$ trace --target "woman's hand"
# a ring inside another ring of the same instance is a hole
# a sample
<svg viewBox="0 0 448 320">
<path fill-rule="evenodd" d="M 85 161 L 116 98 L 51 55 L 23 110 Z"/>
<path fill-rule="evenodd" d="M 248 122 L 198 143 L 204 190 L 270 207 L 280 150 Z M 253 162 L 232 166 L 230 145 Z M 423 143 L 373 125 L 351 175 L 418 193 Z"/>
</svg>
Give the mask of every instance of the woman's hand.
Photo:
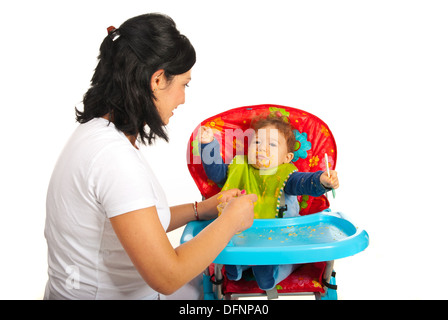
<svg viewBox="0 0 448 320">
<path fill-rule="evenodd" d="M 218 214 L 217 206 L 221 203 L 225 204 L 224 208 L 221 215 L 226 215 L 226 217 L 230 219 L 229 223 L 236 229 L 235 233 L 249 228 L 253 224 L 254 210 L 254 204 L 257 200 L 257 196 L 253 194 L 246 195 L 245 190 L 231 189 L 230 190 L 222 191 L 216 195 L 208 199 L 198 203 L 198 212 L 201 220 L 207 220 L 216 218 Z M 206 208 L 210 208 L 207 211 Z"/>
<path fill-rule="evenodd" d="M 231 199 L 239 196 L 244 194 L 245 192 L 238 189 L 232 189 L 228 190 L 222 191 L 215 195 L 203 201 L 198 203 L 198 215 L 201 220 L 208 220 L 215 219 L 218 215 L 218 205 L 221 203 L 227 204 Z"/>
<path fill-rule="evenodd" d="M 322 174 L 320 177 L 320 181 L 323 186 L 329 189 L 337 189 L 339 186 L 339 181 L 338 179 L 337 172 L 333 170 L 330 170 L 330 175 L 329 177 L 327 172 L 322 173 Z"/>
<path fill-rule="evenodd" d="M 224 209 L 220 217 L 221 218 L 231 218 L 231 223 L 235 229 L 235 233 L 243 231 L 252 226 L 254 217 L 254 204 L 257 200 L 257 195 L 253 194 L 247 195 L 241 195 L 237 197 L 230 200 Z"/>
<path fill-rule="evenodd" d="M 232 198 L 237 197 L 243 195 L 245 195 L 245 190 L 240 190 L 236 188 L 235 189 L 231 189 L 219 192 L 216 197 L 219 203 L 224 203 L 229 202 Z"/>
</svg>

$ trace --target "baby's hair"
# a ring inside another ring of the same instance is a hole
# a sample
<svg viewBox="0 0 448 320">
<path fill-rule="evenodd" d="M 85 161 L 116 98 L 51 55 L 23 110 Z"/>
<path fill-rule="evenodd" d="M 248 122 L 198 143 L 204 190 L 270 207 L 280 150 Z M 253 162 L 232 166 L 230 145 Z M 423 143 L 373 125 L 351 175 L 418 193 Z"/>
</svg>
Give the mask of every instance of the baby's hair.
<svg viewBox="0 0 448 320">
<path fill-rule="evenodd" d="M 251 123 L 251 128 L 257 131 L 268 126 L 272 126 L 276 128 L 285 138 L 287 144 L 287 148 L 288 152 L 294 152 L 296 140 L 295 141 L 295 136 L 293 132 L 294 128 L 291 125 L 289 119 L 285 116 L 280 116 L 274 112 L 267 117 L 259 118 L 254 118 Z"/>
</svg>

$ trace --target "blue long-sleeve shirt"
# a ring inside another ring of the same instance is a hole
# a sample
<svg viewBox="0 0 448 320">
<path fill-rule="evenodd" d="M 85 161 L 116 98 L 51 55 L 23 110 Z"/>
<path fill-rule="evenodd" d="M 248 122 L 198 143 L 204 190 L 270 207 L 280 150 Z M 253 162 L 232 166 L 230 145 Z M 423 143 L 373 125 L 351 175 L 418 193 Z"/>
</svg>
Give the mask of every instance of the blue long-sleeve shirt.
<svg viewBox="0 0 448 320">
<path fill-rule="evenodd" d="M 287 182 L 284 189 L 284 192 L 289 195 L 307 195 L 315 197 L 319 196 L 330 190 L 325 188 L 320 181 L 320 177 L 323 171 L 311 172 L 297 172 L 292 173 Z M 201 144 L 201 157 L 204 170 L 208 178 L 218 184 L 224 184 L 227 178 L 228 165 L 224 163 L 221 157 L 214 157 L 220 154 L 220 145 L 215 138 L 213 141 L 207 144 Z M 213 161 L 204 161 L 204 159 L 213 159 Z"/>
</svg>

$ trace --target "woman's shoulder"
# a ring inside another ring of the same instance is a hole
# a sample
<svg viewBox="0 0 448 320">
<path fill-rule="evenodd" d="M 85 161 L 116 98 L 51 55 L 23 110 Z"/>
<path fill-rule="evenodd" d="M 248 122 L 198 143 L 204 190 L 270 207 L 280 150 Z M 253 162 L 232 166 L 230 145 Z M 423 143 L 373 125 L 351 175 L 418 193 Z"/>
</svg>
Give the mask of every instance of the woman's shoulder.
<svg viewBox="0 0 448 320">
<path fill-rule="evenodd" d="M 124 147 L 134 148 L 133 147 L 123 132 L 117 129 L 113 123 L 103 118 L 94 118 L 88 122 L 80 125 L 78 129 L 79 129 L 79 136 L 84 142 L 87 146 L 91 145 L 97 147 L 106 146 L 110 144 L 113 144 L 117 146 L 121 145 Z"/>
<path fill-rule="evenodd" d="M 97 159 L 102 158 L 110 162 L 125 158 L 128 160 L 131 159 L 137 159 L 139 158 L 135 149 L 127 138 L 124 133 L 116 129 L 113 123 L 103 118 L 94 118 L 88 122 L 80 125 L 75 131 L 68 143 L 66 147 L 73 156 L 91 163 L 95 162 Z"/>
</svg>

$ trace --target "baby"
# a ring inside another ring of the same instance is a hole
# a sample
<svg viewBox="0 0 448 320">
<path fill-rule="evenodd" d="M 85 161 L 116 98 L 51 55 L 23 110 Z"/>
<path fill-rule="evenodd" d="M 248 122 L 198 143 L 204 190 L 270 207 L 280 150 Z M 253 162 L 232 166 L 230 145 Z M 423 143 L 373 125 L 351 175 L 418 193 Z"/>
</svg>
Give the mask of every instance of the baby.
<svg viewBox="0 0 448 320">
<path fill-rule="evenodd" d="M 222 160 L 211 163 L 202 162 L 207 177 L 216 183 L 224 185 L 222 190 L 237 188 L 246 192 L 257 194 L 258 198 L 254 208 L 255 218 L 261 219 L 298 216 L 300 208 L 297 199 L 298 195 L 320 196 L 330 189 L 335 189 L 339 187 L 339 183 L 336 171 L 330 171 L 330 176 L 322 171 L 314 172 L 298 172 L 296 167 L 290 163 L 294 156 L 296 140 L 288 118 L 274 113 L 266 118 L 254 122 L 251 127 L 255 131 L 249 142 L 247 156 L 237 155 L 228 166 Z M 252 270 L 259 287 L 268 292 L 295 270 L 296 265 L 265 265 L 263 266 L 252 266 Z M 202 153 L 202 159 L 213 155 L 204 155 L 204 150 L 211 150 L 219 153 L 220 147 L 210 128 L 201 127 L 200 137 Z M 242 272 L 250 266 L 225 265 L 225 270 L 229 280 L 241 280 Z M 284 201 L 280 200 L 284 197 Z"/>
</svg>

